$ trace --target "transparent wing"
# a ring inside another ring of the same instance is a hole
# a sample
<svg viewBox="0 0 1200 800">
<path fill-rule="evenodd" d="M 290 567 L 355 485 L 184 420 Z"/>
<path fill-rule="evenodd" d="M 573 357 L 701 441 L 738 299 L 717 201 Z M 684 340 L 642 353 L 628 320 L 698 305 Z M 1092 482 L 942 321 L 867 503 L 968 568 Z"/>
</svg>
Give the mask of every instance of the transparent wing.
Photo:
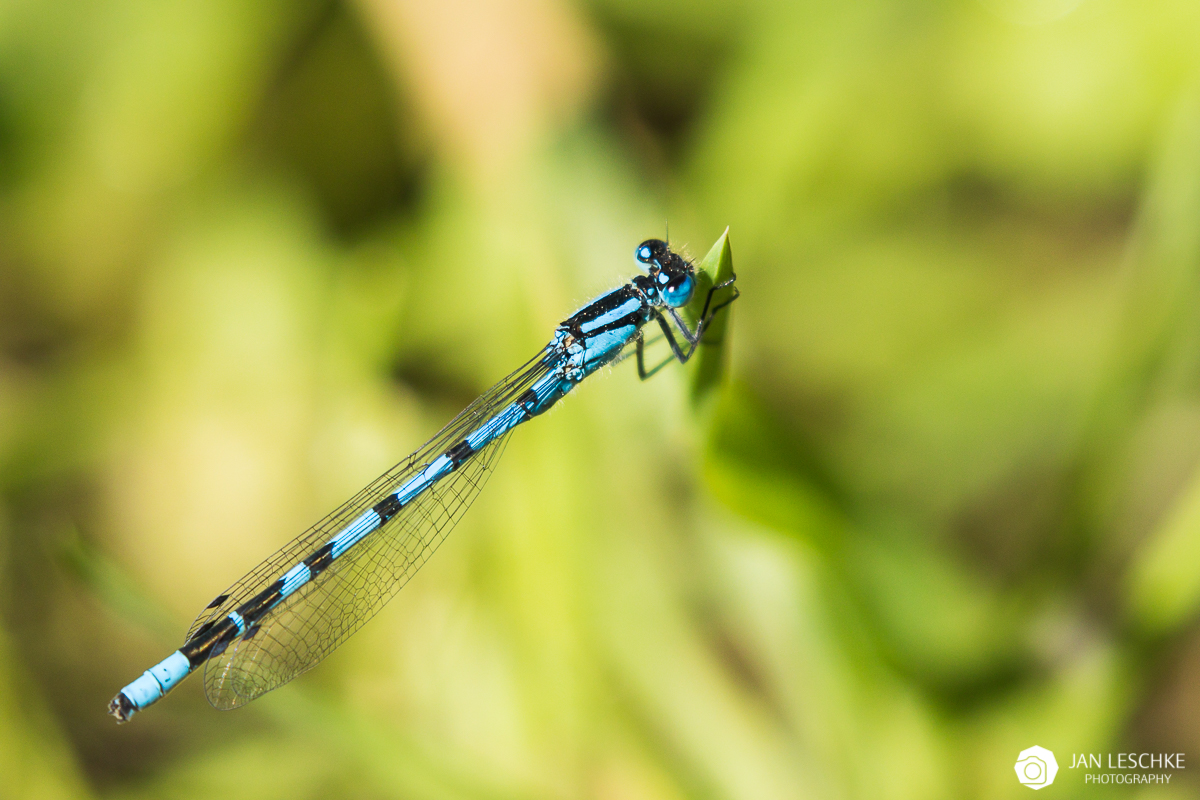
<svg viewBox="0 0 1200 800">
<path fill-rule="evenodd" d="M 502 436 L 475 454 L 457 470 L 444 477 L 339 558 L 311 582 L 280 603 L 262 619 L 253 634 L 239 639 L 206 664 L 205 685 L 210 701 L 219 708 L 232 708 L 284 683 L 317 663 L 380 609 L 423 564 L 473 500 L 502 452 L 506 436 Z M 227 616 L 329 540 L 353 520 L 493 416 L 495 412 L 514 401 L 551 368 L 543 362 L 544 350 L 475 401 L 415 453 L 389 470 L 325 518 L 257 566 L 218 597 L 194 621 L 185 638 L 190 639 L 202 626 Z"/>
<path fill-rule="evenodd" d="M 255 634 L 234 640 L 223 653 L 206 661 L 204 677 L 205 691 L 210 702 L 219 709 L 236 708 L 277 687 L 314 666 L 378 612 L 420 568 L 436 550 L 477 495 L 501 455 L 508 437 L 506 433 L 487 446 L 459 469 L 424 492 L 384 526 L 368 536 L 335 561 L 312 582 L 304 586 L 269 613 Z"/>
</svg>

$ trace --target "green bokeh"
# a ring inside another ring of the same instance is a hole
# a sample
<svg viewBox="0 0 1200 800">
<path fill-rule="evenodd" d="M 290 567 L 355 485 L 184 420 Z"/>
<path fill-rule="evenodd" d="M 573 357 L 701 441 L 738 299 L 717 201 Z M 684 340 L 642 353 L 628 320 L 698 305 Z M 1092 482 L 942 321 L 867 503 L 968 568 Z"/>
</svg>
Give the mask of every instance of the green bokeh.
<svg viewBox="0 0 1200 800">
<path fill-rule="evenodd" d="M 1200 6 L 1192 0 L 1019 0 L 685 3 L 675 0 L 459 3 L 205 0 L 11 0 L 0 4 L 0 798 L 353 798 L 599 800 L 1025 797 L 1012 762 L 1035 743 L 1059 755 L 1058 796 L 1189 797 L 1200 788 L 1184 769 L 1163 788 L 1087 787 L 1071 753 L 1200 752 L 1200 53 Z M 415 448 L 489 385 L 535 353 L 561 318 L 634 272 L 633 247 L 668 232 L 711 275 L 734 265 L 741 297 L 694 362 L 640 382 L 630 361 L 594 378 L 547 416 L 517 431 L 495 476 L 446 544 L 388 608 L 312 673 L 235 713 L 210 710 L 195 677 L 121 729 L 103 711 L 116 691 L 176 647 L 192 616 L 226 585 Z"/>
</svg>

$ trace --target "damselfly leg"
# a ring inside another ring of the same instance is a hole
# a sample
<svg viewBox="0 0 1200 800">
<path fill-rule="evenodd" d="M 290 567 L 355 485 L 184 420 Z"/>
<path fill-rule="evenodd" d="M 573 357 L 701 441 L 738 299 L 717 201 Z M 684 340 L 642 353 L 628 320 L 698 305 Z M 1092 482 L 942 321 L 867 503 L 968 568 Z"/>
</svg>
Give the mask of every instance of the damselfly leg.
<svg viewBox="0 0 1200 800">
<path fill-rule="evenodd" d="M 681 334 L 689 344 L 688 351 L 684 351 L 677 342 L 666 319 L 658 309 L 654 309 L 654 316 L 662 331 L 661 336 L 654 339 L 665 338 L 673 353 L 649 371 L 645 369 L 644 356 L 645 343 L 641 331 L 636 332 L 635 340 L 636 356 L 639 378 L 644 381 L 651 377 L 668 364 L 676 360 L 681 364 L 686 363 L 691 358 L 715 315 L 738 298 L 741 294 L 735 286 L 730 297 L 710 308 L 713 296 L 716 291 L 733 285 L 737 279 L 735 274 L 727 280 L 710 288 L 695 331 L 690 330 L 675 308 L 667 307 L 667 311 L 673 319 Z"/>
</svg>

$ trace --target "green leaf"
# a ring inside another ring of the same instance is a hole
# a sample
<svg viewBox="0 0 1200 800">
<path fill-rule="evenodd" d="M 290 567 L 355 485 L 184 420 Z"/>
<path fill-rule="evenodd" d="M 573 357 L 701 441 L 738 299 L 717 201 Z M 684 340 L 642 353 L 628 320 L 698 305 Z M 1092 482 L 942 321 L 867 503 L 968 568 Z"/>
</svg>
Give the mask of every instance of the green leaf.
<svg viewBox="0 0 1200 800">
<path fill-rule="evenodd" d="M 693 407 L 700 407 L 719 385 L 724 374 L 726 365 L 728 319 L 731 306 L 727 307 L 716 314 L 708 326 L 698 346 L 699 350 L 695 357 L 697 363 L 692 376 L 691 397 Z M 734 277 L 728 227 L 697 267 L 697 289 L 691 302 L 684 310 L 685 315 L 693 325 L 699 321 L 710 288 Z M 734 287 L 730 286 L 714 292 L 711 302 L 712 308 L 730 300 L 734 293 Z"/>
</svg>

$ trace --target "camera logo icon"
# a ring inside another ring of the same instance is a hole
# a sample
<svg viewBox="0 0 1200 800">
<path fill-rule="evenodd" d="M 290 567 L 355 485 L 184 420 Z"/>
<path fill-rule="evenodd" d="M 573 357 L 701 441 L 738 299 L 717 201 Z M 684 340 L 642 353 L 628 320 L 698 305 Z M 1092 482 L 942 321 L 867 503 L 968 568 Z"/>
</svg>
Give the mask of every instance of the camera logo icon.
<svg viewBox="0 0 1200 800">
<path fill-rule="evenodd" d="M 1014 768 L 1020 783 L 1035 790 L 1043 788 L 1052 784 L 1058 771 L 1058 765 L 1052 752 L 1039 746 L 1035 746 L 1020 752 Z"/>
</svg>

